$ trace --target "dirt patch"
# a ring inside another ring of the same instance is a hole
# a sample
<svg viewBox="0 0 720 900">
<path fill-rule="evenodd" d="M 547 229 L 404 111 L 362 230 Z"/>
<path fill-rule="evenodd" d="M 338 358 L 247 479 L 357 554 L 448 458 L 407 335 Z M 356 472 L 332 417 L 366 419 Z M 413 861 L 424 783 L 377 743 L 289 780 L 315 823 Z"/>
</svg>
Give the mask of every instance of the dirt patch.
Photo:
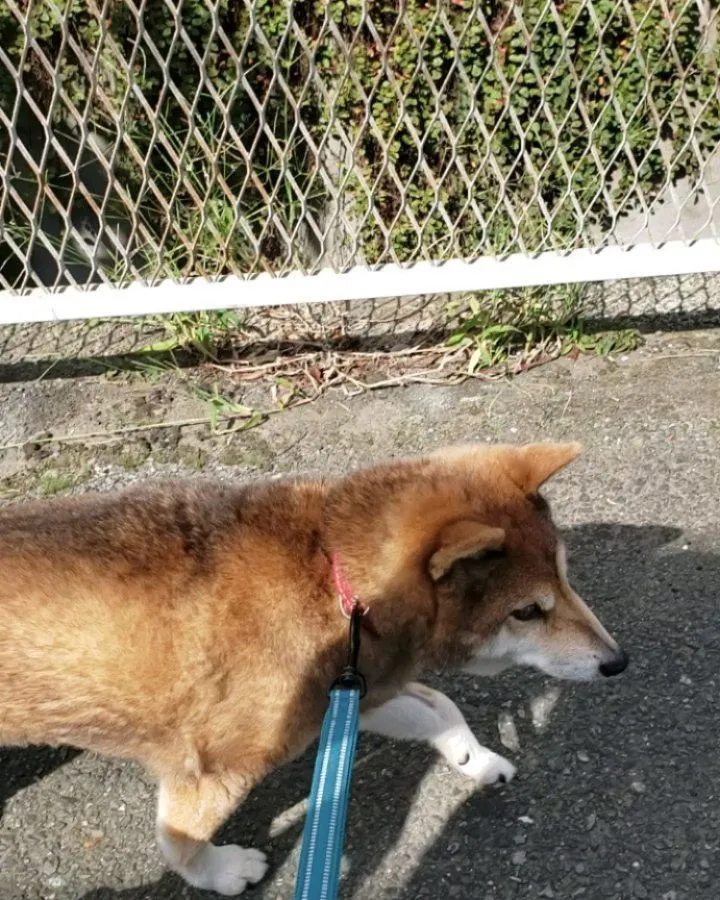
<svg viewBox="0 0 720 900">
<path fill-rule="evenodd" d="M 542 392 L 540 428 L 552 428 L 554 437 L 562 436 L 575 410 L 576 384 L 596 381 L 598 393 L 608 396 L 634 372 L 638 397 L 651 390 L 653 377 L 667 367 L 715 369 L 720 357 L 720 333 L 714 331 L 651 336 L 643 350 L 615 359 L 593 357 L 565 358 L 511 380 L 512 390 L 504 389 L 504 381 L 474 381 L 458 388 L 418 385 L 397 390 L 383 387 L 367 392 L 345 383 L 309 405 L 285 410 L 274 381 L 236 379 L 231 372 L 204 367 L 184 372 L 170 371 L 150 380 L 139 375 L 38 380 L 25 384 L 0 384 L 0 498 L 7 500 L 26 495 L 49 496 L 146 474 L 201 473 L 277 473 L 294 469 L 294 460 L 307 459 L 310 450 L 323 455 L 335 452 L 343 459 L 393 453 L 395 447 L 419 450 L 440 440 L 432 420 L 453 410 L 445 422 L 442 441 L 454 441 L 453 421 L 475 421 L 477 439 L 513 438 L 512 426 L 507 424 L 515 414 L 514 397 Z M 250 420 L 247 413 L 264 404 L 274 413 L 264 420 Z M 550 390 L 563 396 L 562 402 L 546 401 Z"/>
</svg>

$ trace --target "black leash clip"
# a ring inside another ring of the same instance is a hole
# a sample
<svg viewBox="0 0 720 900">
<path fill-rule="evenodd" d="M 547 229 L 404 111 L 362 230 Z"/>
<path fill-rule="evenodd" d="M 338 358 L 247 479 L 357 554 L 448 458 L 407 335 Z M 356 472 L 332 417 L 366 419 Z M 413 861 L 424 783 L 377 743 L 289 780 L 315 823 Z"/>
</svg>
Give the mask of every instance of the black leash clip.
<svg viewBox="0 0 720 900">
<path fill-rule="evenodd" d="M 362 699 L 367 693 L 366 683 L 364 678 L 357 668 L 360 646 L 360 621 L 363 615 L 357 604 L 350 615 L 347 654 L 347 661 L 339 676 L 332 683 L 330 689 L 358 690 Z"/>
</svg>

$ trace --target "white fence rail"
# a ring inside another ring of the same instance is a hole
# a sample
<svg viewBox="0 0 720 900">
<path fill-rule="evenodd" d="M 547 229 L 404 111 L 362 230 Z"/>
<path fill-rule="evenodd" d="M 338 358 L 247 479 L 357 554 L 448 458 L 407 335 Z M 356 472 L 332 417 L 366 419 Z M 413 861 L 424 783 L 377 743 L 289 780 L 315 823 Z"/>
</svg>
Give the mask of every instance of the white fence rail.
<svg viewBox="0 0 720 900">
<path fill-rule="evenodd" d="M 720 53 L 718 0 L 287 0 L 3 0 L 0 17 L 0 323 L 485 289 L 527 284 L 720 271 Z"/>
</svg>

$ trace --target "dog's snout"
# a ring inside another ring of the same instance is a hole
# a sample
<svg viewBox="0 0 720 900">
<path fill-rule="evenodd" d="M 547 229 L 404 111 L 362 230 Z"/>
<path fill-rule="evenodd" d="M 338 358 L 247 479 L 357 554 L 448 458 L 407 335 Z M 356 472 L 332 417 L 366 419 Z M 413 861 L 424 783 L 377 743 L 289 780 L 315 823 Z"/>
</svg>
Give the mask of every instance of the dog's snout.
<svg viewBox="0 0 720 900">
<path fill-rule="evenodd" d="M 599 665 L 599 670 L 602 675 L 606 677 L 611 677 L 622 673 L 627 667 L 629 660 L 628 656 L 624 651 L 620 650 L 611 660 L 604 662 Z"/>
</svg>

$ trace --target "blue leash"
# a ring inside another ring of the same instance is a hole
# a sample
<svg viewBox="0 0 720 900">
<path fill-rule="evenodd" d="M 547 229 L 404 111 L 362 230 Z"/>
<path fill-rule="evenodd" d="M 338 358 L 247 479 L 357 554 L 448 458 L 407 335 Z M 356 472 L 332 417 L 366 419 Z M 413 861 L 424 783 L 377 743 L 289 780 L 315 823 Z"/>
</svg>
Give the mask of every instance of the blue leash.
<svg viewBox="0 0 720 900">
<path fill-rule="evenodd" d="M 357 668 L 359 648 L 359 620 L 362 614 L 356 608 L 351 615 L 347 665 L 331 687 L 329 707 L 324 718 L 315 765 L 307 815 L 305 823 L 294 900 L 333 900 L 337 897 L 352 773 L 358 733 L 360 700 L 365 694 L 365 683 Z"/>
</svg>

